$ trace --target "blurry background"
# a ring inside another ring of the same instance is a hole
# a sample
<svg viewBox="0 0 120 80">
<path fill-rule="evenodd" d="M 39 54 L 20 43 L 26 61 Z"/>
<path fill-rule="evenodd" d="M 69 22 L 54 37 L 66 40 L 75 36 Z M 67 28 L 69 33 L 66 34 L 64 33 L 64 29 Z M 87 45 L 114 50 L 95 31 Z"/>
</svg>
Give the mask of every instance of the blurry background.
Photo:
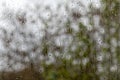
<svg viewBox="0 0 120 80">
<path fill-rule="evenodd" d="M 0 80 L 119 80 L 120 66 L 119 67 L 120 61 L 120 0 L 61 0 L 31 0 L 6 0 L 2 1 L 2 0 L 0 2 Z"/>
</svg>

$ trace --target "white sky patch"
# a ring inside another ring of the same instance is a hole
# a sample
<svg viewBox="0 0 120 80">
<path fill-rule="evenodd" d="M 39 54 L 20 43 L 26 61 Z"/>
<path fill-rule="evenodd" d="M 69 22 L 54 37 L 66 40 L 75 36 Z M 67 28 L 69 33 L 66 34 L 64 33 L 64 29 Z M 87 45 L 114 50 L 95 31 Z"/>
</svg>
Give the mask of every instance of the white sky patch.
<svg viewBox="0 0 120 80">
<path fill-rule="evenodd" d="M 58 3 L 66 3 L 69 1 L 65 0 L 0 0 L 0 8 L 2 4 L 3 6 L 3 4 L 14 9 L 17 8 L 24 8 L 25 5 L 29 3 L 42 3 L 42 5 L 50 5 L 55 7 Z M 96 7 L 100 7 L 100 1 L 98 0 L 77 0 L 78 3 L 78 1 L 82 2 L 85 6 L 87 6 L 92 2 Z M 77 1 L 75 0 L 71 1 L 73 0 L 70 1 L 72 2 Z"/>
<path fill-rule="evenodd" d="M 0 0 L 0 7 L 2 5 L 6 5 L 8 7 L 13 9 L 17 8 L 21 8 L 29 1 L 25 0 Z"/>
</svg>

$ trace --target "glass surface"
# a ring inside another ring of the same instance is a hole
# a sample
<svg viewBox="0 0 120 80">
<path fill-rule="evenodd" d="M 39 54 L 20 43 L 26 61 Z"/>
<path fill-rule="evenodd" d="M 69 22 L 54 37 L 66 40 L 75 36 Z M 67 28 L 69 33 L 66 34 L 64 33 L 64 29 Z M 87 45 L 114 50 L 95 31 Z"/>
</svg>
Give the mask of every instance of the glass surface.
<svg viewBox="0 0 120 80">
<path fill-rule="evenodd" d="M 119 77 L 120 71 L 120 0 L 0 0 L 0 80 L 120 80 L 120 75 Z"/>
</svg>

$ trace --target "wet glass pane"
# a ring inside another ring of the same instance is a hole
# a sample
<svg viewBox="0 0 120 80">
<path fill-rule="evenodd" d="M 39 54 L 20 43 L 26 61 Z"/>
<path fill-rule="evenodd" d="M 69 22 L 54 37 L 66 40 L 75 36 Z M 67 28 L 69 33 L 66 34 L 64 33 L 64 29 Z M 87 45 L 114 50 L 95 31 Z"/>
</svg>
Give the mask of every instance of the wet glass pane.
<svg viewBox="0 0 120 80">
<path fill-rule="evenodd" d="M 120 0 L 0 0 L 0 80 L 120 80 L 119 73 L 120 75 Z"/>
</svg>

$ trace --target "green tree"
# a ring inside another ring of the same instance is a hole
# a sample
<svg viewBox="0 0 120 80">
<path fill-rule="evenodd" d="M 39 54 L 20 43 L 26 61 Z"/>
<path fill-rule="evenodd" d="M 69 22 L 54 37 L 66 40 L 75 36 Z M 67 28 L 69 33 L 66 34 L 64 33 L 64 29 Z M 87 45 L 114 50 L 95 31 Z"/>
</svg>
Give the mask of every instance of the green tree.
<svg viewBox="0 0 120 80">
<path fill-rule="evenodd" d="M 119 80 L 119 68 L 120 54 L 119 56 L 120 50 L 120 1 L 116 0 L 101 0 L 101 4 L 100 8 L 93 7 L 95 6 L 91 4 L 90 3 L 89 10 L 86 10 L 86 8 L 80 3 L 74 4 L 77 6 L 73 8 L 70 7 L 69 2 L 65 4 L 66 5 L 61 4 L 57 6 L 56 11 L 52 11 L 51 6 L 46 6 L 43 10 L 40 5 L 41 4 L 35 4 L 34 6 L 34 10 L 30 8 L 28 12 L 22 11 L 14 13 L 13 11 L 7 12 L 9 13 L 3 14 L 6 15 L 2 18 L 5 20 L 7 19 L 9 24 L 13 24 L 10 26 L 14 26 L 14 28 L 11 32 L 1 28 L 1 33 L 5 36 L 1 36 L 2 42 L 6 50 L 5 54 L 5 58 L 9 60 L 6 62 L 11 70 L 12 67 L 13 71 L 16 64 L 17 63 L 18 63 L 29 69 L 32 63 L 32 69 L 30 74 L 35 75 L 31 73 L 34 72 L 38 71 L 42 69 L 42 71 L 38 73 L 37 74 L 36 79 L 38 79 L 40 75 L 41 77 L 42 75 L 45 80 L 104 80 L 102 79 L 109 80 Z M 86 11 L 84 15 L 78 9 L 82 7 Z M 46 19 L 43 14 L 42 16 L 42 12 L 47 13 L 45 12 L 49 12 Z M 89 23 L 85 24 L 81 20 L 87 18 L 88 22 Z M 37 27 L 37 32 L 34 33 L 34 26 Z M 31 14 L 29 17 L 29 12 L 34 14 L 32 19 Z M 21 70 L 20 75 L 24 75 L 24 71 L 23 69 L 23 74 Z M 61 14 L 62 10 L 64 10 L 63 12 L 67 14 Z M 24 45 L 25 49 L 21 49 Z M 31 75 L 27 75 L 28 71 L 25 75 L 29 76 Z M 41 28 L 42 25 L 42 30 Z"/>
</svg>

